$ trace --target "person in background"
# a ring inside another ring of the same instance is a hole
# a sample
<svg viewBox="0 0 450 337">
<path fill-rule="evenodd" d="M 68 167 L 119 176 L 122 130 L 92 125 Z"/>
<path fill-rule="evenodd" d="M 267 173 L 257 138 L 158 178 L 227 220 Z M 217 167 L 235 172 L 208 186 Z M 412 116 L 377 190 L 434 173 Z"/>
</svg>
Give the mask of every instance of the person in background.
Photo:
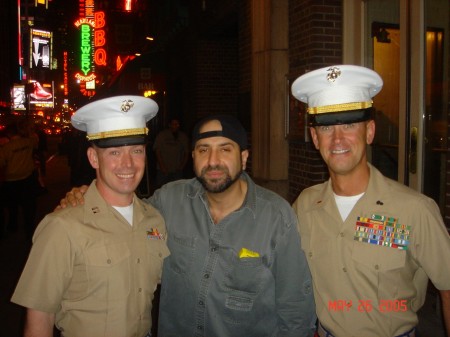
<svg viewBox="0 0 450 337">
<path fill-rule="evenodd" d="M 6 205 L 7 201 L 7 197 L 5 192 L 3 189 L 3 185 L 5 178 L 5 167 L 0 167 L 0 239 L 4 237 L 6 233 L 6 227 L 5 229 L 6 219 L 7 209 Z M 1 129 L 0 132 L 0 152 L 2 152 L 1 147 L 8 142 L 9 142 L 9 138 L 7 137 L 5 129 Z"/>
<path fill-rule="evenodd" d="M 183 173 L 189 157 L 189 141 L 187 136 L 184 132 L 180 130 L 180 122 L 178 118 L 171 118 L 168 128 L 159 132 L 154 142 L 153 149 L 155 152 L 157 163 L 156 188 L 160 187 L 166 183 L 183 178 Z"/>
<path fill-rule="evenodd" d="M 134 192 L 143 175 L 146 161 L 145 148 L 147 131 L 146 122 L 157 114 L 158 105 L 150 99 L 138 96 L 116 96 L 92 102 L 78 110 L 72 117 L 74 127 L 86 132 L 91 144 L 87 151 L 87 156 L 96 173 L 96 178 L 87 189 L 85 204 L 49 214 L 39 224 L 33 238 L 33 245 L 27 262 L 11 300 L 27 309 L 24 337 L 52 337 L 54 326 L 66 337 L 135 337 L 150 336 L 152 298 L 157 285 L 160 281 L 163 261 L 169 254 L 166 244 L 166 230 L 164 220 L 158 211 L 138 199 Z"/>
<path fill-rule="evenodd" d="M 2 194 L 9 197 L 4 199 L 8 213 L 8 221 L 5 228 L 9 232 L 14 232 L 18 230 L 19 226 L 19 209 L 22 209 L 25 231 L 28 238 L 30 239 L 35 228 L 36 207 L 38 187 L 38 175 L 33 156 L 33 151 L 38 147 L 38 139 L 32 128 L 29 121 L 25 119 L 21 119 L 8 125 L 5 132 L 9 141 L 0 147 L 0 168 L 3 169 L 3 175 Z"/>
<path fill-rule="evenodd" d="M 171 254 L 164 262 L 161 290 L 158 331 L 158 337 L 181 336 L 197 336 L 214 337 L 313 336 L 316 320 L 310 275 L 296 226 L 297 220 L 290 204 L 278 195 L 255 184 L 245 170 L 249 154 L 246 131 L 236 118 L 230 115 L 213 115 L 199 121 L 194 128 L 192 139 L 192 154 L 196 178 L 171 182 L 156 191 L 152 197 L 144 200 L 158 209 L 166 221 L 168 233 L 168 246 Z M 62 207 L 82 201 L 83 187 L 72 191 L 60 202 Z"/>
<path fill-rule="evenodd" d="M 77 129 L 73 129 L 65 133 L 65 146 L 67 149 L 67 155 L 68 165 L 70 168 L 70 185 L 73 186 L 85 185 L 90 183 L 95 177 L 96 173 L 94 169 L 90 164 L 86 154 L 87 149 L 90 147 L 90 143 L 86 137 L 86 132 Z"/>
<path fill-rule="evenodd" d="M 48 146 L 47 135 L 42 125 L 36 125 L 36 132 L 38 139 L 38 146 L 35 152 L 35 155 L 39 165 L 39 171 L 42 178 L 45 178 L 46 174 L 46 163 L 48 152 Z"/>
<path fill-rule="evenodd" d="M 372 98 L 382 89 L 383 81 L 377 73 L 364 67 L 348 65 L 338 65 L 315 70 L 299 77 L 292 85 L 292 94 L 299 100 L 307 104 L 312 125 L 310 129 L 313 143 L 327 165 L 330 177 L 328 181 L 304 190 L 293 205 L 298 217 L 303 249 L 306 253 L 313 280 L 315 300 L 319 322 L 317 336 L 338 337 L 360 336 L 369 337 L 415 337 L 418 320 L 417 312 L 424 303 L 429 278 L 441 294 L 444 320 L 450 337 L 450 255 L 450 238 L 444 224 L 438 207 L 432 199 L 382 175 L 368 160 L 366 147 L 372 143 L 375 133 L 375 123 L 372 116 Z"/>
</svg>

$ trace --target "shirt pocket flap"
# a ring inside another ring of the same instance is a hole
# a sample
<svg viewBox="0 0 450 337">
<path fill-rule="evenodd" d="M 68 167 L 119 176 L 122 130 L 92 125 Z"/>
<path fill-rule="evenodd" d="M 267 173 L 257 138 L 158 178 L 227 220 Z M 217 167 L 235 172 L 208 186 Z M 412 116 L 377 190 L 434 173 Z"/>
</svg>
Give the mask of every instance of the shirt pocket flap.
<svg viewBox="0 0 450 337">
<path fill-rule="evenodd" d="M 106 267 L 109 266 L 113 266 L 120 263 L 124 260 L 130 258 L 130 251 L 126 243 L 118 243 L 104 246 L 94 247 L 91 248 L 86 251 L 87 264 L 93 266 L 102 266 Z"/>
<path fill-rule="evenodd" d="M 357 262 L 361 264 L 365 265 L 380 271 L 387 271 L 401 268 L 405 266 L 406 252 L 395 248 L 386 247 L 365 243 L 355 242 L 353 248 L 352 255 L 352 259 Z"/>
</svg>

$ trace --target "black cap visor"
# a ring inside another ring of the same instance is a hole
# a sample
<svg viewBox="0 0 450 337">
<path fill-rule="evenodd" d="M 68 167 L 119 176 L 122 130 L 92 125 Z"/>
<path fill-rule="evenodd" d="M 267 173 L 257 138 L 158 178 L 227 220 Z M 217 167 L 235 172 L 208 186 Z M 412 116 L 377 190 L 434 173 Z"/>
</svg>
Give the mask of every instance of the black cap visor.
<svg viewBox="0 0 450 337">
<path fill-rule="evenodd" d="M 192 148 L 195 148 L 195 145 L 198 140 L 213 137 L 224 137 L 230 139 L 235 142 L 239 145 L 241 151 L 248 149 L 247 135 L 245 130 L 238 120 L 233 117 L 225 115 L 214 115 L 205 118 L 198 123 L 195 127 L 193 131 L 192 140 Z M 212 120 L 218 120 L 222 126 L 222 130 L 218 130 L 205 132 L 200 133 L 200 130 L 203 125 Z"/>
<path fill-rule="evenodd" d="M 372 119 L 372 108 L 367 108 L 369 109 L 365 109 L 346 111 L 342 112 L 326 113 L 311 115 L 309 115 L 309 122 L 310 126 L 320 126 L 335 125 L 346 124 L 357 123 L 365 121 Z"/>
</svg>

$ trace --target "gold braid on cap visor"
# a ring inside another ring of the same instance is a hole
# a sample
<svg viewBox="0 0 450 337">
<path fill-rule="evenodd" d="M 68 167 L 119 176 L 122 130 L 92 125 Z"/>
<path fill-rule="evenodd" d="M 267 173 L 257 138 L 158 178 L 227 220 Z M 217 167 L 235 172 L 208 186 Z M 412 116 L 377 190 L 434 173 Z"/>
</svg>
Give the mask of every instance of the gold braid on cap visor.
<svg viewBox="0 0 450 337">
<path fill-rule="evenodd" d="M 369 101 L 365 102 L 361 102 L 347 103 L 330 105 L 326 106 L 314 107 L 308 107 L 307 111 L 308 111 L 309 114 L 316 114 L 327 113 L 338 112 L 364 109 L 372 107 L 372 101 Z"/>
<path fill-rule="evenodd" d="M 87 138 L 89 141 L 94 140 L 107 138 L 120 137 L 128 136 L 141 135 L 147 135 L 148 133 L 148 128 L 144 127 L 146 128 L 136 128 L 130 129 L 116 130 L 101 132 L 93 134 L 89 134 L 88 133 Z"/>
</svg>

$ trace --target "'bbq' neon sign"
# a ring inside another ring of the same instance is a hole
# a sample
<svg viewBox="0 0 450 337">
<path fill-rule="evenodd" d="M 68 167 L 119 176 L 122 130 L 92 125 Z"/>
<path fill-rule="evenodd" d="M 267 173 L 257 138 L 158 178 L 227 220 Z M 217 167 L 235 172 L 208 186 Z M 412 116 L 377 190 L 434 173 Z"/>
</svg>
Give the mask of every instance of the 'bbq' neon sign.
<svg viewBox="0 0 450 337">
<path fill-rule="evenodd" d="M 94 57 L 94 61 L 96 65 L 103 66 L 107 66 L 107 56 L 106 51 L 104 47 L 106 43 L 105 32 L 104 28 L 106 23 L 105 18 L 105 13 L 101 11 L 95 13 L 95 23 L 94 42 L 95 50 Z"/>
</svg>

